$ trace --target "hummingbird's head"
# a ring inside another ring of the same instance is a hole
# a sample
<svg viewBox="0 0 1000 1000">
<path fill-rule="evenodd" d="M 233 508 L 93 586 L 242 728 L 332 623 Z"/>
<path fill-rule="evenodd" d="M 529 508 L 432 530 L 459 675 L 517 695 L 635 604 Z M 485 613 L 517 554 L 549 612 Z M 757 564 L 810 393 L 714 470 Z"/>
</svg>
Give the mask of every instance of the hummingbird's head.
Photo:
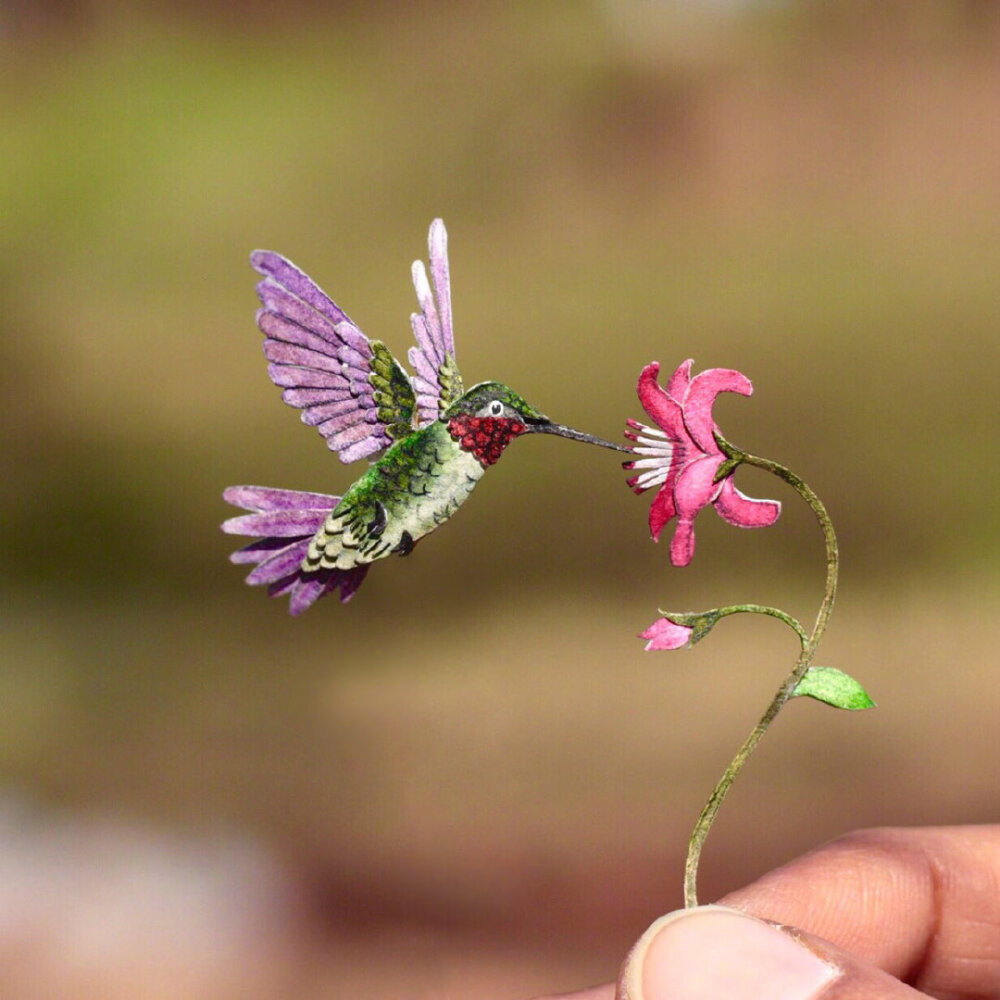
<svg viewBox="0 0 1000 1000">
<path fill-rule="evenodd" d="M 624 447 L 553 422 L 503 383 L 485 382 L 472 387 L 443 413 L 441 419 L 446 423 L 451 434 L 464 450 L 471 451 L 484 466 L 493 465 L 513 438 L 526 433 L 548 433 L 621 451 L 629 450 Z"/>
</svg>

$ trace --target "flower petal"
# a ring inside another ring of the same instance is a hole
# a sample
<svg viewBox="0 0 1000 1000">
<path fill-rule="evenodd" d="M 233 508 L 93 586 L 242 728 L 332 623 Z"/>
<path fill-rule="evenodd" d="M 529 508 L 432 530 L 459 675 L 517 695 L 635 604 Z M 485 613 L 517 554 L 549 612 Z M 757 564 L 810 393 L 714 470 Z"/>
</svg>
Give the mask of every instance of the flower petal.
<svg viewBox="0 0 1000 1000">
<path fill-rule="evenodd" d="M 688 565 L 693 557 L 695 546 L 693 519 L 679 520 L 671 541 L 670 550 L 670 558 L 672 565 L 678 568 L 682 568 Z"/>
<path fill-rule="evenodd" d="M 646 651 L 659 650 L 672 650 L 682 648 L 690 644 L 693 628 L 676 624 L 665 617 L 661 617 L 638 636 L 641 638 L 649 640 L 645 647 Z"/>
<path fill-rule="evenodd" d="M 679 402 L 683 402 L 688 390 L 691 380 L 690 371 L 693 364 L 693 359 L 687 359 L 675 370 L 668 383 L 666 388 L 667 394 Z"/>
<path fill-rule="evenodd" d="M 677 514 L 673 494 L 673 481 L 669 480 L 662 486 L 651 504 L 649 516 L 649 522 L 650 530 L 653 541 L 658 541 L 663 528 Z"/>
<path fill-rule="evenodd" d="M 674 487 L 674 499 L 678 515 L 683 520 L 692 520 L 701 509 L 714 501 L 719 493 L 720 485 L 714 482 L 714 477 L 723 460 L 721 454 L 700 457 L 688 463 L 681 470 Z"/>
<path fill-rule="evenodd" d="M 683 403 L 683 415 L 688 434 L 700 449 L 707 454 L 720 454 L 712 433 L 716 425 L 711 411 L 717 395 L 725 390 L 747 396 L 752 394 L 752 384 L 748 378 L 736 370 L 716 368 L 702 371 L 692 379 Z"/>
<path fill-rule="evenodd" d="M 655 422 L 672 440 L 686 442 L 690 439 L 685 427 L 682 409 L 679 401 L 671 397 L 656 381 L 660 366 L 658 362 L 652 362 L 642 370 L 637 385 L 637 394 L 644 409 Z"/>
<path fill-rule="evenodd" d="M 722 487 L 714 503 L 715 508 L 720 517 L 729 523 L 739 527 L 754 528 L 773 525 L 779 517 L 782 504 L 778 501 L 751 498 L 743 494 L 734 486 L 731 478 L 727 477 L 723 482 Z"/>
<path fill-rule="evenodd" d="M 702 457 L 687 464 L 679 474 L 673 492 L 678 521 L 677 528 L 671 542 L 670 555 L 672 565 L 682 567 L 689 564 L 694 554 L 694 537 L 693 522 L 699 511 L 714 501 L 721 487 L 713 481 L 716 472 L 723 459 L 721 455 Z"/>
</svg>

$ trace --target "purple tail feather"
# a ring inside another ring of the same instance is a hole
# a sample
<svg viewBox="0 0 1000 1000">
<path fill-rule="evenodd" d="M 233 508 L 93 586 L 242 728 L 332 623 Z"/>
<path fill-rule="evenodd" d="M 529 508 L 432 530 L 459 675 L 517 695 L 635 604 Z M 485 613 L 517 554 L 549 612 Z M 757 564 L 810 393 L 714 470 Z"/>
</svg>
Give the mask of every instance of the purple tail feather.
<svg viewBox="0 0 1000 1000">
<path fill-rule="evenodd" d="M 341 497 L 315 493 L 250 486 L 235 486 L 224 490 L 225 501 L 252 513 L 227 519 L 222 525 L 223 532 L 253 537 L 254 541 L 231 554 L 230 561 L 239 564 L 256 564 L 245 581 L 252 585 L 267 584 L 269 596 L 290 595 L 289 613 L 297 616 L 321 597 L 340 587 L 340 602 L 348 602 L 366 577 L 369 565 L 360 565 L 347 570 L 336 569 L 305 573 L 301 566 L 311 540 Z"/>
</svg>

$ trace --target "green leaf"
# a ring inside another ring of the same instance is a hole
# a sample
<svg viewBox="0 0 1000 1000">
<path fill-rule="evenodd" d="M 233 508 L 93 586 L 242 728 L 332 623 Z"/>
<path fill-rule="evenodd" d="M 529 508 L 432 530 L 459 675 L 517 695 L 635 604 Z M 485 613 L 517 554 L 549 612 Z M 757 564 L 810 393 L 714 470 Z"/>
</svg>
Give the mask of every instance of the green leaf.
<svg viewBox="0 0 1000 1000">
<path fill-rule="evenodd" d="M 875 703 L 861 685 L 849 675 L 835 668 L 830 667 L 814 666 L 808 670 L 794 691 L 792 697 L 804 696 L 811 697 L 837 708 L 854 711 L 862 710 L 874 707 Z"/>
</svg>

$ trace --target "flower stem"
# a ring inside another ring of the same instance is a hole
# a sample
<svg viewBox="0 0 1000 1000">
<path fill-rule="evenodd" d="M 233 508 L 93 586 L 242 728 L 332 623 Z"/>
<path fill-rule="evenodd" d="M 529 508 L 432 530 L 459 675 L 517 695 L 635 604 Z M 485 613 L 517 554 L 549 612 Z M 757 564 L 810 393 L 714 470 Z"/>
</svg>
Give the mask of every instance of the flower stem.
<svg viewBox="0 0 1000 1000">
<path fill-rule="evenodd" d="M 739 604 L 718 609 L 719 618 L 732 614 L 741 613 L 749 613 L 766 615 L 780 620 L 795 632 L 799 639 L 800 646 L 804 647 L 809 639 L 799 622 L 791 616 L 777 608 L 768 606 L 753 604 Z"/>
<path fill-rule="evenodd" d="M 702 811 L 691 835 L 685 867 L 684 890 L 685 907 L 697 906 L 696 882 L 701 851 L 719 809 L 735 779 L 778 713 L 792 695 L 808 669 L 824 632 L 835 600 L 839 561 L 837 541 L 831 520 L 823 504 L 813 490 L 796 474 L 778 463 L 742 452 L 717 434 L 717 441 L 734 468 L 740 464 L 750 465 L 773 473 L 794 488 L 813 511 L 824 534 L 827 565 L 825 592 L 811 634 L 805 639 L 800 631 L 801 650 L 794 667 L 778 689 L 764 713 L 737 752 L 712 792 Z M 773 609 L 763 612 L 773 614 Z"/>
</svg>

